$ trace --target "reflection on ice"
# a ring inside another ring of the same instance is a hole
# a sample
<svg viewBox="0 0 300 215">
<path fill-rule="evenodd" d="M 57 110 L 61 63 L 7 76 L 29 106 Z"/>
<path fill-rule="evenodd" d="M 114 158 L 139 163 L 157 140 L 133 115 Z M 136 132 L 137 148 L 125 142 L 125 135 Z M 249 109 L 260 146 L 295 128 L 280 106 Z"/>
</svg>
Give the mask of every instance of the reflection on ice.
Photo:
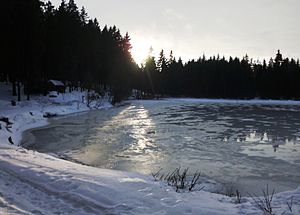
<svg viewBox="0 0 300 215">
<path fill-rule="evenodd" d="M 151 152 L 151 148 L 155 148 L 155 143 L 151 135 L 155 133 L 155 129 L 154 124 L 148 114 L 148 111 L 142 107 L 140 107 L 136 112 L 136 113 L 133 119 L 128 119 L 129 121 L 129 125 L 132 127 L 130 136 L 134 138 L 134 140 L 131 146 L 128 150 L 128 151 L 132 150 L 136 153 L 143 153 L 147 152 L 147 153 Z"/>
<path fill-rule="evenodd" d="M 269 141 L 269 139 L 267 134 L 266 131 L 263 135 L 262 141 L 265 142 Z M 270 139 L 270 141 L 271 141 L 271 140 Z"/>
<path fill-rule="evenodd" d="M 262 134 L 260 134 L 255 131 L 252 132 L 248 135 L 245 137 L 245 142 L 254 143 L 265 143 L 272 142 L 272 138 L 269 136 L 267 132 L 265 132 Z"/>
<path fill-rule="evenodd" d="M 242 152 L 252 156 L 275 157 L 281 159 L 285 159 L 290 160 L 288 154 L 289 152 L 297 153 L 299 153 L 294 156 L 294 160 L 298 160 L 298 156 L 300 151 L 299 149 L 300 145 L 298 143 L 296 146 L 296 141 L 300 141 L 299 137 L 289 140 L 287 137 L 286 139 L 278 137 L 273 138 L 269 137 L 267 132 L 262 133 L 264 134 L 259 134 L 255 131 L 254 131 L 247 135 L 245 139 L 245 143 L 256 143 L 256 145 L 245 145 L 241 148 L 245 149 Z M 275 152 L 280 152 L 280 155 L 274 155 Z M 237 142 L 242 142 L 239 137 L 238 139 L 237 137 Z"/>
<path fill-rule="evenodd" d="M 273 146 L 274 152 L 276 152 L 278 147 L 280 146 L 278 144 L 274 144 Z"/>
<path fill-rule="evenodd" d="M 300 144 L 295 142 L 298 140 L 290 140 L 286 139 L 285 141 L 276 141 L 268 143 L 264 143 L 255 145 L 247 145 L 242 147 L 242 153 L 244 153 L 250 156 L 271 157 L 287 161 L 294 163 L 295 162 L 299 162 L 300 156 L 299 158 L 300 148 Z"/>
<path fill-rule="evenodd" d="M 150 115 L 148 110 L 141 105 L 137 107 L 132 105 L 119 113 L 127 116 L 118 123 L 124 126 L 124 130 L 129 141 L 126 141 L 127 147 L 122 150 L 119 150 L 116 156 L 123 159 L 118 159 L 117 164 L 114 168 L 119 169 L 124 169 L 134 171 L 139 171 L 145 173 L 150 173 L 152 164 L 161 162 L 164 157 L 161 153 L 155 139 L 156 135 L 156 127 Z M 126 137 L 122 135 L 121 137 Z"/>
<path fill-rule="evenodd" d="M 233 139 L 235 139 L 237 143 L 245 142 L 246 143 L 265 143 L 272 142 L 272 138 L 268 136 L 267 132 L 265 132 L 262 134 L 260 134 L 255 131 L 251 132 L 247 135 L 245 137 L 239 136 L 235 138 L 234 137 L 235 134 L 231 134 L 233 135 Z M 230 137 L 226 136 L 221 140 L 224 142 L 228 142 Z M 210 137 L 209 137 L 206 139 L 214 139 Z"/>
</svg>

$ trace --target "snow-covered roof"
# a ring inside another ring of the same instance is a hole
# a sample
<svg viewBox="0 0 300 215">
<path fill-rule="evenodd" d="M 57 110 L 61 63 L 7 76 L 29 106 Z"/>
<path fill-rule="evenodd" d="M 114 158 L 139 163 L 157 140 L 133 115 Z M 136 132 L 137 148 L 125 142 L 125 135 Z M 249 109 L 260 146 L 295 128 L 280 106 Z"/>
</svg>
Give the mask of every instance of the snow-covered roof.
<svg viewBox="0 0 300 215">
<path fill-rule="evenodd" d="M 58 80 L 49 80 L 48 82 L 52 83 L 54 86 L 64 86 L 63 82 L 62 82 Z"/>
</svg>

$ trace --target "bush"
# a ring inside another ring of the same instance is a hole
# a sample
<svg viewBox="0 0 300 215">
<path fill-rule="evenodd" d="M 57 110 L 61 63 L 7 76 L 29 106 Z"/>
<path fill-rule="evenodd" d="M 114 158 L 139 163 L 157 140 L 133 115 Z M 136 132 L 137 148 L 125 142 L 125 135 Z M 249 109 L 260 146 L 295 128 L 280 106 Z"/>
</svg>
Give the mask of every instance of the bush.
<svg viewBox="0 0 300 215">
<path fill-rule="evenodd" d="M 194 191 L 198 187 L 198 191 L 202 190 L 205 186 L 201 187 L 196 186 L 196 185 L 200 185 L 200 181 L 199 180 L 201 175 L 201 171 L 196 171 L 194 174 L 190 175 L 188 173 L 189 168 L 186 168 L 181 171 L 181 168 L 176 168 L 173 172 L 169 172 L 165 174 L 160 172 L 163 170 L 161 169 L 154 173 L 152 173 L 153 178 L 157 181 L 163 181 L 167 182 L 168 185 L 174 187 L 176 192 L 179 192 L 179 190 L 188 190 L 189 192 Z"/>
<path fill-rule="evenodd" d="M 268 184 L 266 190 L 262 189 L 263 196 L 258 198 L 256 194 L 253 195 L 249 194 L 250 196 L 253 200 L 256 207 L 262 211 L 264 215 L 273 215 L 273 209 L 272 202 L 275 191 L 274 188 L 271 194 L 269 193 L 269 189 Z"/>
</svg>

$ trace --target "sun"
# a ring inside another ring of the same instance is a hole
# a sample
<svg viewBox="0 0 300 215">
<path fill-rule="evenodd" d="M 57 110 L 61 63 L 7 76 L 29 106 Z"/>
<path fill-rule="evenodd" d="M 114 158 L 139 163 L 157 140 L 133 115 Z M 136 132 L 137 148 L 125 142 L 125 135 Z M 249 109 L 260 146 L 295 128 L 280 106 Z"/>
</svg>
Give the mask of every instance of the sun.
<svg viewBox="0 0 300 215">
<path fill-rule="evenodd" d="M 133 58 L 135 62 L 139 65 L 143 64 L 149 53 L 149 50 L 151 46 L 150 42 L 146 39 L 142 37 L 132 37 L 131 43 L 132 47 L 131 52 Z"/>
</svg>

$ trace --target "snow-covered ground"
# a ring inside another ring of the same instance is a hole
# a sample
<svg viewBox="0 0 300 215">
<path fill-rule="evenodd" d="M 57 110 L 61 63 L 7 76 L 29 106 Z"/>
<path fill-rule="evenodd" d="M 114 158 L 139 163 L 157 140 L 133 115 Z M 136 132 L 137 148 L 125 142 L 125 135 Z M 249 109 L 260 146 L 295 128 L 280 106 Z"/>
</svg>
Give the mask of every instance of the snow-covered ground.
<svg viewBox="0 0 300 215">
<path fill-rule="evenodd" d="M 92 102 L 89 108 L 86 103 L 87 92 L 74 91 L 70 93 L 58 94 L 58 97 L 38 96 L 32 96 L 31 100 L 27 102 L 25 94 L 22 97 L 23 101 L 19 102 L 18 101 L 16 106 L 11 106 L 11 100 L 16 100 L 16 97 L 11 97 L 11 87 L 0 82 L 0 118 L 4 117 L 9 118 L 9 121 L 13 124 L 7 128 L 6 124 L 0 120 L 1 128 L 0 139 L 1 137 L 0 147 L 4 144 L 7 148 L 8 138 L 11 137 L 16 146 L 20 143 L 23 131 L 33 128 L 43 126 L 47 124 L 47 119 L 44 115 L 50 114 L 59 116 L 96 109 L 100 109 L 112 107 L 112 106 L 108 101 L 109 99 L 107 95 L 101 100 Z"/>
<path fill-rule="evenodd" d="M 260 105 L 300 105 L 300 101 L 290 100 L 267 100 L 255 99 L 245 100 L 225 99 L 212 99 L 206 98 L 208 99 L 202 98 L 203 99 L 193 98 L 167 98 L 163 100 L 170 101 L 175 101 L 173 102 L 180 101 L 195 103 L 209 103 L 228 104 L 243 104 L 247 105 L 251 104 Z"/>
<path fill-rule="evenodd" d="M 59 159 L 49 155 L 23 149 L 17 146 L 21 139 L 24 130 L 48 124 L 47 119 L 42 116 L 48 113 L 62 115 L 90 110 L 82 100 L 86 93 L 76 92 L 61 94 L 57 98 L 39 97 L 33 97 L 31 101 L 24 101 L 17 103 L 17 106 L 11 106 L 10 88 L 0 83 L 0 117 L 8 117 L 12 125 L 7 127 L 6 123 L 1 122 L 0 137 L 0 214 L 134 214 L 160 214 L 182 215 L 187 214 L 205 214 L 209 215 L 222 214 L 264 214 L 256 206 L 251 198 L 242 198 L 242 204 L 236 204 L 236 197 L 229 197 L 204 191 L 176 193 L 174 189 L 161 182 L 154 181 L 152 177 L 134 173 L 125 172 L 95 168 L 82 165 Z M 276 194 L 272 202 L 273 208 L 273 214 L 300 214 L 300 186 L 297 190 Z M 92 106 L 99 108 L 111 107 L 106 101 Z M 9 142 L 10 136 L 14 146 Z M 292 205 L 290 210 L 287 202 Z"/>
</svg>

